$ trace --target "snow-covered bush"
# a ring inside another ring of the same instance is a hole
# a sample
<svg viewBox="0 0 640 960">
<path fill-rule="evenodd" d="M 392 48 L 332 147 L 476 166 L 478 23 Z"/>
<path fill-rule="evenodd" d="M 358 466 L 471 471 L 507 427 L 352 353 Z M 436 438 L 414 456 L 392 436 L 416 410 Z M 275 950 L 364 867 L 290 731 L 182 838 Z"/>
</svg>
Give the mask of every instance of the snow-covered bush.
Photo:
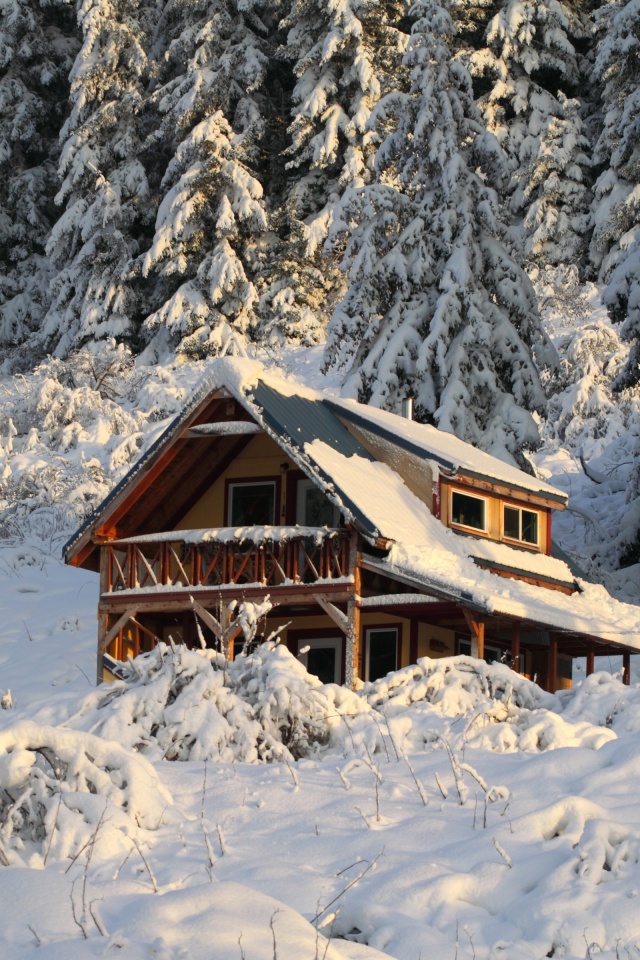
<svg viewBox="0 0 640 960">
<path fill-rule="evenodd" d="M 155 436 L 162 420 L 178 411 L 190 386 L 189 377 L 178 387 L 170 367 L 151 368 L 135 364 L 129 350 L 111 340 L 91 345 L 64 360 L 49 358 L 38 365 L 33 372 L 3 382 L 0 392 L 0 539 L 16 542 L 33 541 L 40 551 L 58 549 Z M 200 370 L 195 367 L 188 375 L 195 380 Z"/>
<path fill-rule="evenodd" d="M 212 650 L 191 650 L 159 644 L 154 651 L 140 656 L 127 667 L 127 679 L 89 695 L 69 723 L 76 729 L 89 729 L 103 737 L 116 738 L 130 747 L 171 760 L 209 760 L 259 762 L 294 759 L 308 754 L 329 740 L 328 717 L 336 712 L 332 699 L 318 679 L 309 674 L 284 646 L 266 642 L 253 653 L 230 662 Z"/>
<path fill-rule="evenodd" d="M 422 658 L 415 664 L 364 686 L 363 693 L 372 708 L 383 714 L 396 745 L 414 750 L 422 745 L 446 742 L 453 751 L 463 750 L 467 746 L 499 752 L 525 751 L 540 752 L 568 746 L 579 746 L 597 749 L 616 735 L 597 723 L 562 716 L 562 703 L 557 695 L 544 692 L 537 684 L 514 672 L 504 664 L 489 664 L 464 656 L 436 659 Z"/>
<path fill-rule="evenodd" d="M 108 842 L 110 849 L 131 849 L 127 837 L 135 838 L 139 828 L 155 830 L 160 826 L 165 809 L 172 803 L 171 798 L 149 762 L 118 744 L 86 733 L 24 721 L 4 730 L 0 736 L 0 863 L 7 865 L 31 861 L 32 854 L 39 854 L 45 862 L 49 857 L 60 859 L 76 856 L 94 835 L 94 842 Z"/>
</svg>

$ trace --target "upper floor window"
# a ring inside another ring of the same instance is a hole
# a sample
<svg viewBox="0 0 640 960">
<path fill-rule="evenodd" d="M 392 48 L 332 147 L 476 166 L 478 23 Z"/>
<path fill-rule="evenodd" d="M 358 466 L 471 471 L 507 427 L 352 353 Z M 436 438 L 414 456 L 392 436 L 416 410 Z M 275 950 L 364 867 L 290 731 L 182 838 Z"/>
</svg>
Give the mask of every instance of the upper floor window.
<svg viewBox="0 0 640 960">
<path fill-rule="evenodd" d="M 241 526 L 274 525 L 276 516 L 276 481 L 254 482 L 248 482 L 234 482 L 229 485 L 228 522 L 229 526 Z"/>
<path fill-rule="evenodd" d="M 487 500 L 483 498 L 459 492 L 454 490 L 451 499 L 451 523 L 485 532 L 487 531 Z"/>
<path fill-rule="evenodd" d="M 539 542 L 539 516 L 538 512 L 506 504 L 503 507 L 503 534 L 505 538 L 537 546 Z"/>
</svg>

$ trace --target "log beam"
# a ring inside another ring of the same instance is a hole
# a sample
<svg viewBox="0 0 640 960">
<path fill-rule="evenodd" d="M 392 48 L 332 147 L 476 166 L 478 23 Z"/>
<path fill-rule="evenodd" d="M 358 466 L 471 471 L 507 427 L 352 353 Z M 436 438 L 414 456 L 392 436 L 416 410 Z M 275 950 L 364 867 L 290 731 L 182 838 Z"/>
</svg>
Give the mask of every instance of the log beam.
<svg viewBox="0 0 640 960">
<path fill-rule="evenodd" d="M 348 634 L 349 630 L 349 618 L 337 607 L 322 595 L 318 595 L 316 598 L 318 604 L 324 611 L 340 629 L 343 633 Z"/>
</svg>

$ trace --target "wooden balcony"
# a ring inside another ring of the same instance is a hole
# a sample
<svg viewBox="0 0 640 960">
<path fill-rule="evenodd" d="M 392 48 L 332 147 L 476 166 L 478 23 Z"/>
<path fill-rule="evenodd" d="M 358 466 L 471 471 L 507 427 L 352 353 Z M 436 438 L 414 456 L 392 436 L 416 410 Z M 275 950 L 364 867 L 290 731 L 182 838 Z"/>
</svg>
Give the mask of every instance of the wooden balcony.
<svg viewBox="0 0 640 960">
<path fill-rule="evenodd" d="M 243 532 L 229 528 L 199 531 L 182 531 L 144 536 L 103 544 L 103 574 L 102 595 L 116 595 L 123 592 L 156 592 L 159 587 L 175 592 L 197 588 L 214 588 L 249 585 L 275 588 L 293 585 L 326 584 L 349 577 L 349 532 L 341 529 L 285 527 L 247 528 L 247 537 L 243 538 Z"/>
</svg>

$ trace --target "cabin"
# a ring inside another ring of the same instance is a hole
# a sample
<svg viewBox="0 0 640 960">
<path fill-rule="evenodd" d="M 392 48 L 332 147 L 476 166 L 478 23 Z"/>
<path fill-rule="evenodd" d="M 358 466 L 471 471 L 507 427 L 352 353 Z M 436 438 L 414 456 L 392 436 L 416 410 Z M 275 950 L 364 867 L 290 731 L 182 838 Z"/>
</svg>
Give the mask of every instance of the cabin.
<svg viewBox="0 0 640 960">
<path fill-rule="evenodd" d="M 281 641 L 323 681 L 356 685 L 426 657 L 462 654 L 505 662 L 551 691 L 571 685 L 572 658 L 585 656 L 589 673 L 598 654 L 621 654 L 628 683 L 630 655 L 640 651 L 640 608 L 614 600 L 603 587 L 589 582 L 553 544 L 553 515 L 566 507 L 566 495 L 549 484 L 432 427 L 381 410 L 307 389 L 267 372 L 260 363 L 241 358 L 217 359 L 184 410 L 65 545 L 65 562 L 100 573 L 97 681 L 112 679 L 120 662 L 152 648 L 159 641 L 216 646 L 233 658 L 246 648 L 239 611 L 243 603 L 264 604 L 257 639 L 277 631 Z"/>
</svg>

